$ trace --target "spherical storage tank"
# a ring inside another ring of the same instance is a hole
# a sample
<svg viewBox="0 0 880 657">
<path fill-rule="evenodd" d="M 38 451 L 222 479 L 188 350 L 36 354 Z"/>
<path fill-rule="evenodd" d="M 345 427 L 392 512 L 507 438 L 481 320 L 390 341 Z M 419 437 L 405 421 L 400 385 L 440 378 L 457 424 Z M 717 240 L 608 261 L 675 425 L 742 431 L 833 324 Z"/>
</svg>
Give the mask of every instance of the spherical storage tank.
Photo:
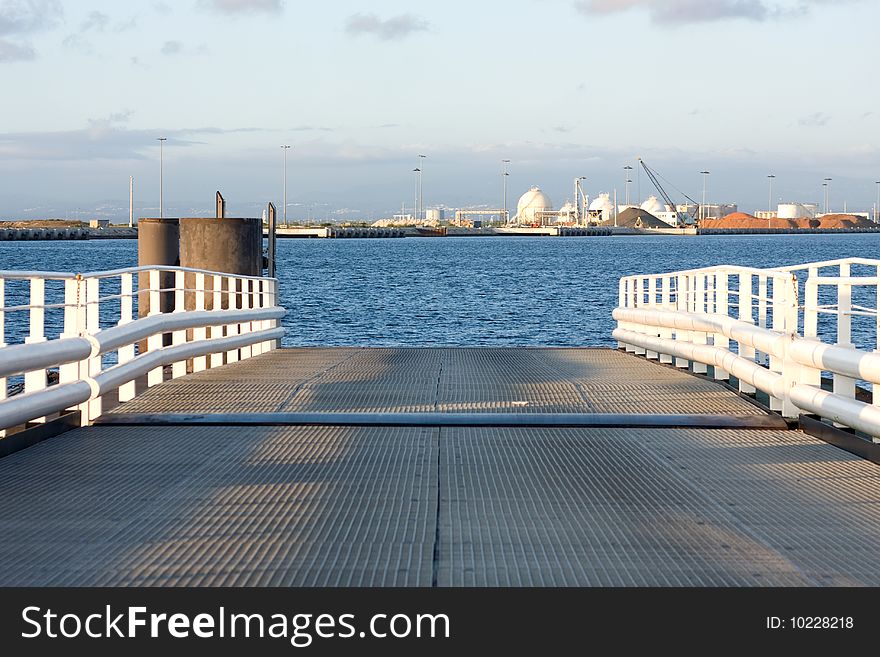
<svg viewBox="0 0 880 657">
<path fill-rule="evenodd" d="M 602 193 L 591 202 L 589 206 L 589 212 L 613 212 L 614 206 L 607 193 Z"/>
<path fill-rule="evenodd" d="M 534 186 L 519 199 L 517 206 L 517 215 L 520 223 L 540 223 L 540 219 L 537 215 L 538 212 L 545 211 L 552 211 L 553 207 L 551 200 L 536 186 Z"/>
<path fill-rule="evenodd" d="M 665 212 L 666 208 L 659 200 L 656 196 L 650 196 L 646 201 L 641 204 L 641 209 L 655 216 L 659 213 Z"/>
</svg>

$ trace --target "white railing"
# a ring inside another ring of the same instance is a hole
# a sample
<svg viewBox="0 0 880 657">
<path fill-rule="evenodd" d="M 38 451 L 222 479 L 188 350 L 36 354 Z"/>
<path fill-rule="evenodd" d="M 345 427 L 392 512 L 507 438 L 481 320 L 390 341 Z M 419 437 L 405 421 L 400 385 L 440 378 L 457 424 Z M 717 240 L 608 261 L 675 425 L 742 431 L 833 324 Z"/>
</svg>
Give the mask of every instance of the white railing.
<svg viewBox="0 0 880 657">
<path fill-rule="evenodd" d="M 612 313 L 619 324 L 612 334 L 622 349 L 702 374 L 712 365 L 714 379 L 723 380 L 736 376 L 741 393 L 755 393 L 756 389 L 768 394 L 771 408 L 792 419 L 804 411 L 871 435 L 877 443 L 880 436 L 880 325 L 877 300 L 880 287 L 880 260 L 853 258 L 772 269 L 723 266 L 663 274 L 630 276 L 620 279 L 618 307 Z M 823 378 L 832 380 L 831 391 L 822 388 Z"/>
<path fill-rule="evenodd" d="M 116 390 L 121 404 L 134 398 L 138 379 L 145 376 L 146 388 L 163 382 L 169 364 L 171 379 L 271 351 L 284 334 L 278 324 L 285 311 L 276 305 L 277 280 L 176 267 L 140 267 L 84 274 L 0 271 L 0 437 L 11 427 L 46 421 L 49 416 L 68 410 L 79 410 L 82 425 L 100 417 L 104 407 L 102 398 Z M 9 395 L 9 381 L 19 379 L 17 394 Z M 150 310 L 144 317 L 136 318 L 137 307 Z"/>
</svg>

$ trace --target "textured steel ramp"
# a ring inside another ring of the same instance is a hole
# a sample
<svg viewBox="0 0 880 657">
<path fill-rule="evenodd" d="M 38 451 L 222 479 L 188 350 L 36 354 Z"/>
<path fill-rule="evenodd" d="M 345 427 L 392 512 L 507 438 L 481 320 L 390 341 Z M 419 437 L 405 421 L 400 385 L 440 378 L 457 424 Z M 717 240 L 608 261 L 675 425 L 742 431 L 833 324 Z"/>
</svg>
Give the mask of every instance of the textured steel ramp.
<svg viewBox="0 0 880 657">
<path fill-rule="evenodd" d="M 880 585 L 880 467 L 799 432 L 775 428 L 780 420 L 713 382 L 606 349 L 290 349 L 165 383 L 108 414 L 105 425 L 75 430 L 1 459 L 0 585 L 197 586 L 765 586 Z"/>
<path fill-rule="evenodd" d="M 235 364 L 168 381 L 114 410 L 120 413 L 346 412 L 351 413 L 395 413 L 438 412 L 465 413 L 587 413 L 760 415 L 764 412 L 734 393 L 704 379 L 609 349 L 544 349 L 421 348 L 415 349 L 283 349 Z"/>
<path fill-rule="evenodd" d="M 194 428 L 96 427 L 78 430 L 0 460 L 0 494 L 7 503 L 0 521 L 0 585 L 14 585 L 551 586 L 697 586 L 880 585 L 880 564 L 873 558 L 880 546 L 880 468 L 792 430 L 593 429 L 278 427 Z"/>
</svg>

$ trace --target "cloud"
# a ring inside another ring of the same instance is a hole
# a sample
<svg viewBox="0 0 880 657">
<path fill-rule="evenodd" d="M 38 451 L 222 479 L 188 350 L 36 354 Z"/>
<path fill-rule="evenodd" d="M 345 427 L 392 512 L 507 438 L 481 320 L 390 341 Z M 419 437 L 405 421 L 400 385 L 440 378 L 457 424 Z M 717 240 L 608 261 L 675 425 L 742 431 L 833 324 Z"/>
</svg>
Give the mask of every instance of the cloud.
<svg viewBox="0 0 880 657">
<path fill-rule="evenodd" d="M 346 20 L 346 32 L 351 36 L 370 35 L 375 36 L 382 40 L 395 40 L 404 38 L 414 33 L 428 30 L 430 26 L 426 20 L 410 14 L 403 14 L 383 20 L 373 13 L 367 14 L 358 13 L 351 16 Z"/>
<path fill-rule="evenodd" d="M 826 113 L 820 112 L 816 112 L 801 118 L 798 123 L 802 126 L 809 127 L 822 127 L 828 124 L 832 117 Z"/>
<path fill-rule="evenodd" d="M 864 0 L 800 0 L 793 4 L 769 0 L 580 0 L 572 4 L 582 14 L 590 16 L 604 16 L 634 10 L 647 11 L 654 23 L 669 24 L 702 23 L 733 19 L 739 19 L 759 22 L 801 16 L 807 14 L 814 5 L 828 5 L 845 2 L 851 3 Z"/>
<path fill-rule="evenodd" d="M 173 55 L 178 54 L 182 51 L 183 45 L 180 41 L 171 40 L 164 43 L 160 51 L 163 55 Z"/>
<path fill-rule="evenodd" d="M 99 11 L 91 11 L 88 15 L 86 19 L 82 24 L 80 28 L 82 32 L 93 30 L 99 32 L 103 32 L 109 21 L 109 16 Z"/>
<path fill-rule="evenodd" d="M 283 0 L 200 0 L 200 5 L 207 8 L 226 13 L 234 14 L 237 13 L 278 13 L 282 11 L 284 6 Z"/>
<path fill-rule="evenodd" d="M 21 34 L 34 32 L 53 27 L 58 21 L 63 13 L 59 0 L 6 0 L 0 7 L 0 35 Z"/>
<path fill-rule="evenodd" d="M 56 25 L 62 15 L 61 3 L 57 0 L 6 0 L 0 6 L 0 63 L 20 61 L 29 61 L 36 58 L 36 51 L 28 41 L 7 38 L 32 33 L 50 28 Z"/>
<path fill-rule="evenodd" d="M 102 118 L 90 119 L 85 128 L 65 131 L 15 133 L 0 133 L 0 159 L 43 161 L 137 160 L 146 158 L 153 147 L 157 146 L 156 137 L 165 136 L 168 140 L 165 144 L 180 147 L 188 147 L 203 144 L 206 137 L 244 132 L 263 132 L 258 128 L 225 129 L 214 127 L 190 128 L 166 131 L 154 129 L 129 129 L 125 127 L 132 113 L 129 109 Z"/>
<path fill-rule="evenodd" d="M 34 49 L 30 44 L 26 43 L 17 44 L 7 40 L 0 39 L 0 63 L 20 61 L 29 61 L 35 59 L 36 53 Z"/>
</svg>

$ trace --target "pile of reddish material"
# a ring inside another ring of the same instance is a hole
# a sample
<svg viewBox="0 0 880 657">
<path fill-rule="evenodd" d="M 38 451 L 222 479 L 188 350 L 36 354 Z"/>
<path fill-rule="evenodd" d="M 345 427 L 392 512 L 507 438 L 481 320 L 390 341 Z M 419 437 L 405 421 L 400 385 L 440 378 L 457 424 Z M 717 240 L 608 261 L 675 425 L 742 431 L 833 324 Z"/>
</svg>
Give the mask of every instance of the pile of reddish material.
<svg viewBox="0 0 880 657">
<path fill-rule="evenodd" d="M 771 228 L 790 229 L 798 227 L 793 220 L 772 218 L 774 219 L 760 219 L 752 215 L 740 212 L 736 212 L 719 219 L 707 219 L 702 221 L 700 225 L 704 228 L 723 229 L 750 229 Z"/>
<path fill-rule="evenodd" d="M 846 214 L 829 214 L 820 218 L 820 228 L 839 229 L 869 227 L 876 226 L 871 221 L 864 217 L 859 217 Z"/>
<path fill-rule="evenodd" d="M 846 229 L 872 227 L 876 226 L 871 221 L 863 217 L 845 214 L 831 214 L 815 219 L 805 217 L 794 219 L 781 219 L 777 218 L 761 219 L 742 212 L 736 212 L 719 219 L 708 219 L 701 222 L 701 227 L 711 229 L 813 229 Z"/>
</svg>

